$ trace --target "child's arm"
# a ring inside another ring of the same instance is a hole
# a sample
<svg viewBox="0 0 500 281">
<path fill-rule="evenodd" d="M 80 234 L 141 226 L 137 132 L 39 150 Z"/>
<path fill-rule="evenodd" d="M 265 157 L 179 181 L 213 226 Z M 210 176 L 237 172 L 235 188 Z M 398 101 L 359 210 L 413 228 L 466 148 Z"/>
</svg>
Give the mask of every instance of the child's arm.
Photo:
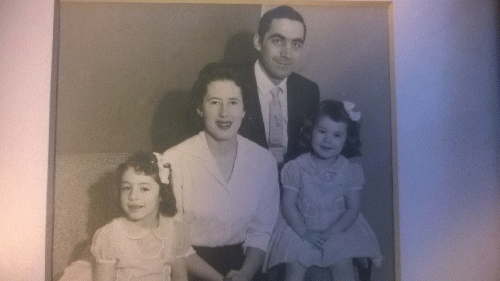
<svg viewBox="0 0 500 281">
<path fill-rule="evenodd" d="M 190 254 L 186 259 L 187 268 L 188 268 L 190 272 L 199 277 L 205 280 L 222 281 L 224 277 L 196 254 Z"/>
<path fill-rule="evenodd" d="M 325 240 L 320 232 L 309 229 L 308 230 L 306 226 L 302 215 L 298 209 L 296 203 L 298 199 L 299 192 L 288 188 L 284 188 L 283 195 L 283 211 L 284 217 L 289 226 L 301 237 L 320 249 Z"/>
<path fill-rule="evenodd" d="M 344 231 L 351 227 L 357 218 L 360 212 L 361 200 L 361 190 L 349 190 L 345 196 L 345 203 L 346 211 L 333 223 L 329 227 L 323 231 L 326 240 L 332 236 L 339 233 Z"/>
<path fill-rule="evenodd" d="M 171 275 L 172 281 L 186 281 L 188 280 L 187 275 L 187 271 L 186 258 L 181 257 L 183 258 L 177 258 L 171 265 Z"/>
</svg>

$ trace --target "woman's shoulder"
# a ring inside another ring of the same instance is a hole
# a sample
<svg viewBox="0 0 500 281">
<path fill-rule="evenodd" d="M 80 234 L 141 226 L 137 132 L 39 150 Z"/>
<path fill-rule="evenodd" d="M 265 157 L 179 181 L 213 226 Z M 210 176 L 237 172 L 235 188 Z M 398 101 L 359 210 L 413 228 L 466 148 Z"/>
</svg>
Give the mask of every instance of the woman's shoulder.
<svg viewBox="0 0 500 281">
<path fill-rule="evenodd" d="M 194 146 L 200 145 L 199 144 L 201 140 L 201 133 L 200 133 L 191 137 L 172 147 L 163 152 L 164 156 L 166 154 L 170 154 L 176 152 L 184 152 L 188 151 L 190 151 L 188 150 Z"/>
<path fill-rule="evenodd" d="M 198 153 L 203 147 L 203 137 L 201 136 L 201 132 L 195 135 L 180 143 L 172 147 L 161 153 L 161 157 L 163 157 L 174 160 L 178 158 L 183 159 L 188 155 L 192 155 Z"/>
<path fill-rule="evenodd" d="M 263 159 L 270 161 L 276 164 L 276 161 L 273 155 L 270 151 L 266 149 L 254 142 L 240 135 L 238 135 L 238 139 L 239 143 L 244 150 L 251 155 L 256 158 Z"/>
</svg>

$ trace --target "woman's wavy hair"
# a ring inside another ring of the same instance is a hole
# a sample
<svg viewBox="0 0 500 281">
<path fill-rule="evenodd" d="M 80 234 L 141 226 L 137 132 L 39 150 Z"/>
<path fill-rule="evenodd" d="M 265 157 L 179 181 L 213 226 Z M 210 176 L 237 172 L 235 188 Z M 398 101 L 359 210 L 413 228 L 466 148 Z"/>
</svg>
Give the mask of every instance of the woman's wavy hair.
<svg viewBox="0 0 500 281">
<path fill-rule="evenodd" d="M 240 66 L 233 64 L 220 62 L 208 63 L 199 73 L 198 77 L 193 86 L 191 92 L 193 99 L 194 104 L 194 108 L 197 109 L 201 107 L 203 103 L 203 100 L 207 92 L 208 85 L 212 82 L 217 81 L 222 81 L 226 80 L 234 82 L 241 90 L 244 109 L 247 96 L 248 86 L 243 78 L 242 68 Z"/>
<path fill-rule="evenodd" d="M 120 182 L 123 176 L 123 175 L 129 168 L 133 168 L 136 173 L 140 174 L 144 174 L 153 178 L 159 185 L 160 189 L 159 194 L 161 199 L 159 207 L 159 212 L 168 217 L 173 217 L 177 212 L 176 203 L 176 199 L 173 192 L 172 181 L 170 172 L 169 179 L 169 184 L 162 183 L 159 176 L 158 159 L 154 154 L 149 152 L 138 152 L 133 155 L 125 162 L 119 165 L 117 172 Z M 118 200 L 120 200 L 119 196 Z"/>
<path fill-rule="evenodd" d="M 360 134 L 360 126 L 359 122 L 353 121 L 350 117 L 345 108 L 343 102 L 334 100 L 323 100 L 320 104 L 317 110 L 313 111 L 308 118 L 305 119 L 303 127 L 301 129 L 301 135 L 299 144 L 304 152 L 311 151 L 311 142 L 313 129 L 321 117 L 325 116 L 336 122 L 342 122 L 347 124 L 347 137 L 343 149 L 340 153 L 347 158 L 353 158 L 351 157 L 361 156 L 360 145 L 361 147 Z"/>
</svg>

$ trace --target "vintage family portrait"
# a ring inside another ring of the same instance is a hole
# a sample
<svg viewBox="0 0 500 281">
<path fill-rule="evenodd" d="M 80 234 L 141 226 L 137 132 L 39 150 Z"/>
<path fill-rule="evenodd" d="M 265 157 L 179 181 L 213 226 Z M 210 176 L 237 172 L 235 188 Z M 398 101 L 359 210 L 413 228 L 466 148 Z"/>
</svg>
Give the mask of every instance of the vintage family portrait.
<svg viewBox="0 0 500 281">
<path fill-rule="evenodd" d="M 92 275 L 99 280 L 395 280 L 395 262 L 391 110 L 391 34 L 389 5 L 383 2 L 349 4 L 342 2 L 287 6 L 254 4 L 96 2 L 61 1 L 59 9 L 59 45 L 57 73 L 55 155 L 54 171 L 52 248 L 50 260 L 53 280 L 92 280 Z"/>
</svg>

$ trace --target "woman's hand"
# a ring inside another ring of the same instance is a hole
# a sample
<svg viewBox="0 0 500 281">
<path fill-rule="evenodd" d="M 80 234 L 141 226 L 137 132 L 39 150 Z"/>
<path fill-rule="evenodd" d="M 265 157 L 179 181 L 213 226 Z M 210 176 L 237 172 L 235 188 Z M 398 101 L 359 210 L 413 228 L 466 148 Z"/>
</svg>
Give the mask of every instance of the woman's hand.
<svg viewBox="0 0 500 281">
<path fill-rule="evenodd" d="M 224 279 L 224 281 L 248 281 L 252 280 L 253 275 L 249 273 L 242 270 L 231 270 L 226 276 Z"/>
<path fill-rule="evenodd" d="M 306 230 L 304 233 L 301 237 L 316 247 L 316 248 L 321 249 L 325 241 L 326 241 L 325 236 L 322 232 L 316 230 L 306 229 Z"/>
<path fill-rule="evenodd" d="M 253 247 L 247 247 L 246 250 L 245 259 L 243 265 L 240 270 L 232 270 L 224 277 L 224 281 L 251 281 L 256 272 L 260 270 L 262 266 L 266 252 L 261 249 Z"/>
<path fill-rule="evenodd" d="M 191 254 L 186 258 L 186 262 L 189 272 L 204 280 L 217 281 L 222 281 L 224 277 L 207 263 L 196 254 Z"/>
</svg>

